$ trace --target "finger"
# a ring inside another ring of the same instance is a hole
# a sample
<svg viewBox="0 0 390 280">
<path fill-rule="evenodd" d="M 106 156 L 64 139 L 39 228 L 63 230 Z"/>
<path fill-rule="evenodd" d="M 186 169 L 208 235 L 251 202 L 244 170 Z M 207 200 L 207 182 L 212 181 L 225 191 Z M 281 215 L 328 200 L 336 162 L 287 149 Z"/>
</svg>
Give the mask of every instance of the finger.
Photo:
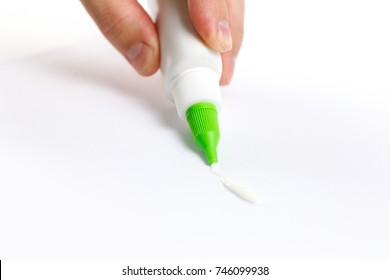
<svg viewBox="0 0 390 280">
<path fill-rule="evenodd" d="M 158 70 L 159 66 L 159 49 L 156 29 L 150 17 L 136 0 L 81 0 L 81 1 L 100 29 L 105 36 L 126 58 L 140 74 L 147 76 L 152 74 Z"/>
<path fill-rule="evenodd" d="M 229 19 L 231 28 L 232 38 L 232 49 L 229 51 L 222 54 L 223 67 L 223 71 L 220 82 L 221 85 L 226 85 L 230 83 L 232 79 L 234 71 L 236 58 L 237 57 L 242 45 L 244 30 L 244 11 L 245 9 L 244 0 L 226 0 L 228 8 L 229 14 Z"/>
<path fill-rule="evenodd" d="M 216 51 L 221 52 L 231 51 L 232 47 L 232 36 L 229 24 L 229 15 L 226 0 L 188 0 L 188 6 L 190 18 L 195 29 L 209 47 Z"/>
</svg>

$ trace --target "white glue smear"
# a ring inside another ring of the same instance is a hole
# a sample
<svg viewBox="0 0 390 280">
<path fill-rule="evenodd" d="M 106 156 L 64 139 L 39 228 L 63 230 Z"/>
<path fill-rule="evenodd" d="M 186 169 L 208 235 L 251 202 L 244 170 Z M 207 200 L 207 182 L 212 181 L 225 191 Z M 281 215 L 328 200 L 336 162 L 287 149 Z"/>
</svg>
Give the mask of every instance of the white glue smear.
<svg viewBox="0 0 390 280">
<path fill-rule="evenodd" d="M 227 189 L 240 198 L 248 202 L 255 204 L 261 204 L 262 201 L 259 195 L 251 189 L 236 182 L 233 182 L 230 180 L 220 171 L 219 164 L 215 163 L 213 163 L 210 167 L 210 171 L 220 179 L 222 183 Z"/>
</svg>

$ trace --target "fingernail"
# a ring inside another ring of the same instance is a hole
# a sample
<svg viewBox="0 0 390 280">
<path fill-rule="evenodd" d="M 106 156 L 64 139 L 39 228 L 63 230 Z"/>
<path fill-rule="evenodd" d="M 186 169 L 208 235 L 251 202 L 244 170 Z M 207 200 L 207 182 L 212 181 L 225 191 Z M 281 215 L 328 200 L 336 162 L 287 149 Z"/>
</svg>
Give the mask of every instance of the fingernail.
<svg viewBox="0 0 390 280">
<path fill-rule="evenodd" d="M 224 20 L 220 20 L 218 24 L 217 38 L 220 44 L 223 51 L 230 51 L 232 48 L 232 37 L 228 21 Z"/>
<path fill-rule="evenodd" d="M 142 42 L 141 42 L 134 45 L 128 50 L 126 54 L 129 61 L 138 72 L 143 73 L 148 69 L 150 63 L 150 59 L 152 55 L 152 49 L 146 44 Z"/>
</svg>

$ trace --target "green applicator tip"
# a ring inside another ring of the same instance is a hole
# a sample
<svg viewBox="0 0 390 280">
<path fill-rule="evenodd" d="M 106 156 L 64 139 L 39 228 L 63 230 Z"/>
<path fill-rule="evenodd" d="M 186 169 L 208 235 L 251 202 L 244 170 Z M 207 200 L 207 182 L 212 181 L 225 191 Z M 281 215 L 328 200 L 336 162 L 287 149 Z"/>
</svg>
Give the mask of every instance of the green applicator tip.
<svg viewBox="0 0 390 280">
<path fill-rule="evenodd" d="M 220 135 L 219 127 L 218 122 L 218 115 L 216 107 L 212 103 L 206 102 L 202 102 L 192 105 L 186 112 L 186 117 L 196 143 L 198 144 L 205 153 L 208 164 L 216 163 L 218 162 L 217 147 L 219 141 Z"/>
</svg>

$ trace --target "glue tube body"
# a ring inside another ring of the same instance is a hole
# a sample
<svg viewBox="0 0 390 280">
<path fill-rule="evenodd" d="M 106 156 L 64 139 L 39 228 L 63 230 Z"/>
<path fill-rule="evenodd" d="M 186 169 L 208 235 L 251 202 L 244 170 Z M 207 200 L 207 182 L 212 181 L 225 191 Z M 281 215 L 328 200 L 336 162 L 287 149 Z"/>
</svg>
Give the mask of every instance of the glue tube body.
<svg viewBox="0 0 390 280">
<path fill-rule="evenodd" d="M 219 139 L 218 113 L 221 109 L 222 105 L 222 101 L 219 83 L 222 71 L 222 62 L 220 54 L 208 48 L 193 28 L 188 12 L 187 0 L 159 0 L 158 28 L 159 32 L 161 55 L 161 70 L 164 76 L 165 87 L 165 91 L 169 99 L 175 102 L 178 114 L 180 118 L 188 122 L 195 140 L 205 153 L 209 165 L 218 162 L 217 151 L 217 147 Z"/>
</svg>

